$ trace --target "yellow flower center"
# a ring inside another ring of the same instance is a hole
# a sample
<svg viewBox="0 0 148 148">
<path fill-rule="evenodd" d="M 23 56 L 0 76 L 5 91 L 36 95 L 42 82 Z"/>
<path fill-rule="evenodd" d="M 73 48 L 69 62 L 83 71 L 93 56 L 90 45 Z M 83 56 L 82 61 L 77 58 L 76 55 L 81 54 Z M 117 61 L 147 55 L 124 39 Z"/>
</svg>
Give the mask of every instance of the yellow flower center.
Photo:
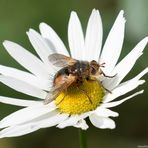
<svg viewBox="0 0 148 148">
<path fill-rule="evenodd" d="M 65 91 L 61 93 L 60 94 L 57 98 L 56 97 L 55 103 L 57 106 L 60 112 L 71 114 L 79 114 L 93 110 L 97 109 L 96 108 L 100 103 L 101 102 L 104 95 L 104 90 L 102 86 L 99 81 L 89 81 L 85 80 L 80 86 L 78 86 L 75 84 L 71 86 Z"/>
</svg>

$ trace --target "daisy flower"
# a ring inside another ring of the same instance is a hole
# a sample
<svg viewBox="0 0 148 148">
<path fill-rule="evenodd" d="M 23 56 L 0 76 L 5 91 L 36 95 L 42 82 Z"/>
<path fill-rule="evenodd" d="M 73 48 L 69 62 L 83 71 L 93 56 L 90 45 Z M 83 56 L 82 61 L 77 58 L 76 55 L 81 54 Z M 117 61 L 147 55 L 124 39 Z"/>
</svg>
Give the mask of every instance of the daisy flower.
<svg viewBox="0 0 148 148">
<path fill-rule="evenodd" d="M 144 69 L 140 74 L 129 80 L 124 82 L 122 81 L 131 70 L 138 59 L 143 53 L 143 51 L 148 41 L 148 36 L 141 41 L 131 50 L 129 54 L 120 61 L 118 61 L 121 51 L 124 39 L 125 21 L 123 14 L 125 13 L 121 10 L 114 23 L 111 29 L 103 47 L 102 46 L 103 31 L 101 18 L 98 10 L 94 9 L 89 17 L 85 38 L 84 36 L 80 22 L 76 12 L 71 12 L 71 14 L 68 26 L 68 38 L 70 53 L 69 53 L 64 44 L 56 33 L 51 27 L 44 23 L 40 23 L 40 34 L 31 28 L 27 33 L 28 37 L 38 56 L 37 57 L 18 44 L 10 41 L 4 41 L 3 44 L 7 51 L 19 64 L 25 68 L 28 72 L 5 66 L 0 65 L 0 82 L 17 91 L 36 98 L 36 100 L 29 100 L 0 96 L 0 102 L 13 105 L 20 106 L 23 108 L 7 116 L 0 121 L 0 137 L 12 137 L 24 135 L 35 131 L 39 129 L 55 126 L 59 128 L 63 128 L 71 126 L 85 130 L 89 127 L 88 126 L 85 120 L 88 116 L 93 125 L 98 128 L 105 129 L 105 128 L 114 129 L 115 127 L 115 123 L 110 117 L 117 117 L 118 113 L 111 110 L 110 108 L 114 107 L 139 94 L 143 93 L 143 90 L 137 92 L 127 97 L 120 100 L 117 98 L 133 90 L 146 81 L 140 79 L 140 78 L 148 72 L 148 68 Z M 57 53 L 69 56 L 75 59 L 85 61 L 90 61 L 94 60 L 101 64 L 105 62 L 105 67 L 101 69 L 106 75 L 115 76 L 112 78 L 108 78 L 103 76 L 97 77 L 97 81 L 91 82 L 86 80 L 80 87 L 85 89 L 92 102 L 91 104 L 86 95 L 80 91 L 73 85 L 69 87 L 66 95 L 61 103 L 57 103 L 64 97 L 65 92 L 60 93 L 58 97 L 50 103 L 46 104 L 43 103 L 45 98 L 52 88 L 53 82 L 51 76 L 55 76 L 57 69 L 49 62 L 48 58 L 52 53 Z M 107 88 L 112 93 L 110 93 L 103 88 Z"/>
</svg>

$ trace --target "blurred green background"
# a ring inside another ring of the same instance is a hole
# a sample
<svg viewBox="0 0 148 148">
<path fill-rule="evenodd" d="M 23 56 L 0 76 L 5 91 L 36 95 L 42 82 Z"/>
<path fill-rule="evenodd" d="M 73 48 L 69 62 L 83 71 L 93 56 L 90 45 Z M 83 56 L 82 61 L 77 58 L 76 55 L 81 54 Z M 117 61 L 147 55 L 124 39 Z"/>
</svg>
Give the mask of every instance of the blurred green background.
<svg viewBox="0 0 148 148">
<path fill-rule="evenodd" d="M 70 13 L 73 9 L 77 12 L 81 20 L 84 30 L 86 27 L 88 18 L 93 8 L 99 9 L 102 17 L 104 32 L 104 41 L 116 17 L 121 9 L 125 10 L 126 24 L 126 28 L 125 39 L 121 58 L 125 56 L 142 38 L 148 35 L 148 1 L 146 0 L 92 0 L 44 0 L 40 1 L 36 0 L 0 0 L 0 43 L 1 43 L 6 39 L 19 43 L 35 54 L 35 52 L 30 44 L 26 35 L 26 31 L 30 28 L 38 29 L 39 22 L 45 22 L 52 26 L 67 45 L 67 26 Z M 138 89 L 145 89 L 145 93 L 134 98 L 112 110 L 119 112 L 120 116 L 114 119 L 117 125 L 117 128 L 113 130 L 104 130 L 98 129 L 89 124 L 90 126 L 87 132 L 88 140 L 88 148 L 135 148 L 139 146 L 148 145 L 148 83 L 146 83 Z M 70 127 L 62 130 L 54 127 L 53 128 L 43 129 L 33 133 L 21 137 L 0 139 L 0 148 L 35 148 L 33 147 L 42 148 L 79 148 L 78 135 L 78 129 Z M 145 49 L 144 54 L 137 62 L 133 70 L 125 79 L 129 79 L 137 74 L 147 66 L 148 66 L 148 45 Z M 23 69 L 23 68 L 12 59 L 4 49 L 4 47 L 0 44 L 0 63 L 6 65 Z M 10 96 L 12 97 L 33 99 L 32 98 L 21 94 L 1 84 L 0 85 L 0 95 Z M 10 113 L 20 108 L 0 103 L 0 117 L 1 119 Z M 144 79 L 148 80 L 146 75 Z"/>
</svg>

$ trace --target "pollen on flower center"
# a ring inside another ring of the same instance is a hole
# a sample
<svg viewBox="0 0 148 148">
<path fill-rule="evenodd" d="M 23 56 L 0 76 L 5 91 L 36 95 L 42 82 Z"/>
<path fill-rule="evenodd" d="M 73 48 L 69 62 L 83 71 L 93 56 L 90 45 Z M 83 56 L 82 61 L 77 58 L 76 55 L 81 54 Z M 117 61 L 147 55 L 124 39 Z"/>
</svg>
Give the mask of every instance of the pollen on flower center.
<svg viewBox="0 0 148 148">
<path fill-rule="evenodd" d="M 97 81 L 89 81 L 85 80 L 78 88 L 75 83 L 74 85 L 73 85 L 68 88 L 67 91 L 60 93 L 60 95 L 56 98 L 55 103 L 57 106 L 60 112 L 71 114 L 79 114 L 90 111 L 96 109 L 96 108 L 100 103 L 101 102 L 104 95 L 104 90 L 101 84 Z"/>
</svg>

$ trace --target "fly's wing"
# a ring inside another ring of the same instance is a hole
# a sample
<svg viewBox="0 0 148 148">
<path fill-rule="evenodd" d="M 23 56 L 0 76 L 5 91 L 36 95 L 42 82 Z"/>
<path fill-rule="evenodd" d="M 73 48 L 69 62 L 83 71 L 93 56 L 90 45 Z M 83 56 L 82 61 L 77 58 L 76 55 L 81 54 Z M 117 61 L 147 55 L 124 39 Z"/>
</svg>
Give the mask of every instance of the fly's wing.
<svg viewBox="0 0 148 148">
<path fill-rule="evenodd" d="M 73 65 L 78 61 L 74 59 L 72 59 L 72 58 L 61 54 L 56 53 L 49 55 L 48 60 L 49 58 L 49 60 L 54 66 L 59 67 L 64 67 L 68 66 Z"/>
<path fill-rule="evenodd" d="M 70 85 L 76 81 L 76 76 L 74 76 L 71 74 L 62 78 L 64 79 L 60 81 L 49 91 L 49 92 L 46 97 L 44 101 L 44 104 L 47 104 L 56 99 L 56 98 L 59 94 L 67 89 Z"/>
<path fill-rule="evenodd" d="M 45 105 L 51 102 L 58 96 L 59 92 L 57 89 L 58 88 L 52 88 L 48 93 L 44 101 L 44 103 Z"/>
</svg>

